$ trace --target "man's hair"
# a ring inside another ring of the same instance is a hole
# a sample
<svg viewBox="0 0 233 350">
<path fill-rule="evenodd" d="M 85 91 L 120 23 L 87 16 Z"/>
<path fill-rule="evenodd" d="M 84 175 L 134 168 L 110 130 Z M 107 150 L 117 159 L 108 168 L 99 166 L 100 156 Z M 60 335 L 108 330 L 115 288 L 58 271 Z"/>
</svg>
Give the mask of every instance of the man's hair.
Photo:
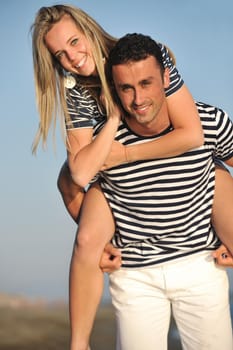
<svg viewBox="0 0 233 350">
<path fill-rule="evenodd" d="M 108 74 L 108 78 L 112 81 L 112 66 L 122 64 L 129 62 L 134 62 L 146 59 L 149 56 L 154 56 L 161 70 L 161 74 L 164 72 L 164 68 L 162 55 L 161 50 L 158 44 L 150 37 L 142 34 L 133 33 L 131 34 L 127 34 L 118 40 L 114 47 L 110 51 L 107 64 L 108 65 L 107 70 Z"/>
</svg>

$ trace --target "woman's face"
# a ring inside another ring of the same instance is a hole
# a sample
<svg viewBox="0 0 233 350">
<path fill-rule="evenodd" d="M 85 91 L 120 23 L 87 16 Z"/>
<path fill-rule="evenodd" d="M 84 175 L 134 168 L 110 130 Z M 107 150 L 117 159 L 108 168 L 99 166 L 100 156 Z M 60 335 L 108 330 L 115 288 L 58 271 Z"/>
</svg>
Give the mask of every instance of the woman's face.
<svg viewBox="0 0 233 350">
<path fill-rule="evenodd" d="M 57 59 L 63 67 L 65 69 L 70 72 L 72 72 L 84 76 L 97 75 L 96 66 L 93 57 L 90 44 L 85 36 L 77 27 L 74 21 L 67 15 L 62 18 L 58 23 L 54 24 L 50 31 L 46 34 L 45 39 L 45 43 L 49 50 Z"/>
</svg>

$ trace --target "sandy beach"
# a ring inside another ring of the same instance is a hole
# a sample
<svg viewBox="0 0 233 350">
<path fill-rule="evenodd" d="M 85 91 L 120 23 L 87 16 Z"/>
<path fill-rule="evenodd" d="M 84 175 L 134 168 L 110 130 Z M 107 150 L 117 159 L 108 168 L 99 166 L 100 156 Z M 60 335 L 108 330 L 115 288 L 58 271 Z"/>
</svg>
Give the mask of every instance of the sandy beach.
<svg viewBox="0 0 233 350">
<path fill-rule="evenodd" d="M 69 350 L 69 328 L 68 307 L 64 304 L 56 304 L 48 305 L 42 301 L 31 303 L 26 300 L 16 298 L 0 305 L 0 350 Z M 115 323 L 113 310 L 111 304 L 102 304 L 98 311 L 94 327 L 91 337 L 91 350 L 115 350 Z M 169 339 L 169 350 L 182 350 L 176 332 L 171 332 Z"/>
<path fill-rule="evenodd" d="M 32 300 L 27 298 L 0 294 L 0 350 L 69 350 L 69 335 L 70 337 L 68 307 L 66 303 L 57 301 L 49 304 L 46 300 Z M 115 322 L 113 308 L 110 303 L 102 303 L 99 307 L 91 337 L 91 350 L 115 350 Z M 173 321 L 169 330 L 168 345 L 168 350 L 182 350 L 178 333 Z M 233 315 L 233 303 L 231 303 L 232 317 Z"/>
</svg>

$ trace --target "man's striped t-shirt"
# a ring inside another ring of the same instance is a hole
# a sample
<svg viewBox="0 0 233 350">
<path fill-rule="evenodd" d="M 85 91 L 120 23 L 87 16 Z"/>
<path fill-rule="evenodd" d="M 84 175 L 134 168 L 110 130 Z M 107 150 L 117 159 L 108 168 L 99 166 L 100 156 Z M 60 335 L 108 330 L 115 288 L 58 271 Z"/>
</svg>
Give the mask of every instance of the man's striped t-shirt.
<svg viewBox="0 0 233 350">
<path fill-rule="evenodd" d="M 233 156 L 233 132 L 232 123 L 226 113 L 221 109 L 201 103 L 197 103 L 198 109 L 204 132 L 204 145 L 179 156 L 164 159 L 160 159 L 139 161 L 118 166 L 101 173 L 100 178 L 101 186 L 112 210 L 116 223 L 116 232 L 112 240 L 114 245 L 122 250 L 123 267 L 137 268 L 159 264 L 206 250 L 211 250 L 217 248 L 219 242 L 211 225 L 211 211 L 213 200 L 215 177 L 215 169 L 214 158 L 225 160 Z M 155 139 L 171 131 L 171 127 L 161 134 L 150 137 L 142 137 L 132 132 L 123 121 L 117 132 L 116 140 L 126 145 L 137 144 Z"/>
</svg>

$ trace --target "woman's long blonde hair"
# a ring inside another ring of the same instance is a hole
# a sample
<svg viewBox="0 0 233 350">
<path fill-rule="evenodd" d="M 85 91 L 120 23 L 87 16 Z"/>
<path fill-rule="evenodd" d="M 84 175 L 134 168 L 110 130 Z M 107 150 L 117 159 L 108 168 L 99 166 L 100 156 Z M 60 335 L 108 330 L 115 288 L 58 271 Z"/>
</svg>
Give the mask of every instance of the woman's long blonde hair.
<svg viewBox="0 0 233 350">
<path fill-rule="evenodd" d="M 70 16 L 76 24 L 78 29 L 86 36 L 90 43 L 98 74 L 98 78 L 78 76 L 79 83 L 90 90 L 94 98 L 99 102 L 99 94 L 101 88 L 105 99 L 106 114 L 110 115 L 113 109 L 113 99 L 105 75 L 104 60 L 108 58 L 109 52 L 118 39 L 110 35 L 91 17 L 81 9 L 73 6 L 65 5 L 56 5 L 49 7 L 42 7 L 36 15 L 35 20 L 31 28 L 32 34 L 32 46 L 35 84 L 36 98 L 40 121 L 37 133 L 32 146 L 32 153 L 36 152 L 39 142 L 42 141 L 42 146 L 46 146 L 49 131 L 52 125 L 55 133 L 57 117 L 60 116 L 60 121 L 64 131 L 64 120 L 69 118 L 67 108 L 65 87 L 64 84 L 64 78 L 67 72 L 63 68 L 54 56 L 50 52 L 45 43 L 45 36 L 50 30 L 54 24 L 58 22 L 66 15 Z M 167 48 L 171 58 L 172 58 L 175 65 L 175 58 L 172 52 Z"/>
<path fill-rule="evenodd" d="M 55 131 L 57 116 L 61 116 L 62 125 L 64 125 L 64 118 L 69 118 L 67 110 L 64 81 L 64 77 L 66 73 L 60 64 L 47 48 L 44 38 L 54 24 L 58 22 L 66 15 L 70 16 L 78 27 L 88 39 L 90 43 L 99 78 L 77 76 L 80 84 L 89 88 L 93 96 L 98 100 L 98 95 L 101 87 L 106 100 L 106 114 L 109 115 L 113 108 L 113 102 L 109 88 L 106 80 L 104 68 L 104 59 L 107 59 L 110 50 L 114 45 L 117 39 L 108 34 L 97 22 L 82 10 L 76 7 L 65 5 L 57 5 L 49 7 L 42 7 L 36 15 L 35 20 L 31 28 L 32 34 L 32 45 L 34 72 L 36 99 L 40 120 L 38 130 L 32 146 L 32 152 L 35 153 L 41 139 L 43 146 L 46 146 L 49 130 L 52 125 Z"/>
</svg>

